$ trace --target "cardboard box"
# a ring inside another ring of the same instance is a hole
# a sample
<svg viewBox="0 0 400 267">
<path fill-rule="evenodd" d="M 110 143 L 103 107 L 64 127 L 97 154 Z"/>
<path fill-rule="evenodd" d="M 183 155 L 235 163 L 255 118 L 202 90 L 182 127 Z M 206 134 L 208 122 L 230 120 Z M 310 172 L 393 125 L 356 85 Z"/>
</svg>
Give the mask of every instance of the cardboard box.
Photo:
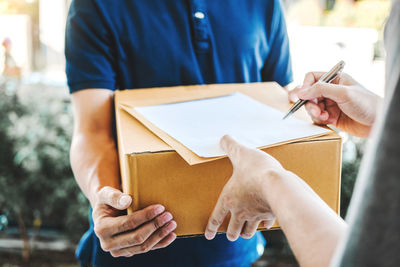
<svg viewBox="0 0 400 267">
<path fill-rule="evenodd" d="M 287 97 L 287 93 L 275 83 L 256 83 L 252 84 L 230 84 L 187 86 L 164 88 L 141 89 L 118 91 L 115 95 L 115 105 L 119 156 L 123 191 L 133 196 L 134 201 L 129 212 L 140 209 L 152 204 L 162 204 L 172 213 L 178 225 L 175 233 L 179 236 L 203 235 L 209 217 L 218 198 L 220 192 L 232 173 L 232 166 L 228 158 L 209 160 L 199 159 L 192 155 L 188 155 L 194 162 L 188 163 L 174 150 L 140 122 L 127 112 L 127 107 L 152 105 L 220 96 L 239 91 L 259 101 L 283 111 L 287 111 L 290 107 Z M 340 181 L 341 165 L 341 137 L 333 131 L 327 135 L 299 140 L 284 144 L 262 149 L 276 158 L 287 169 L 295 173 L 309 184 L 316 192 L 334 211 L 339 212 Z M 310 121 L 304 110 L 300 110 L 295 116 Z M 226 220 L 219 230 L 225 233 L 227 225 Z"/>
</svg>

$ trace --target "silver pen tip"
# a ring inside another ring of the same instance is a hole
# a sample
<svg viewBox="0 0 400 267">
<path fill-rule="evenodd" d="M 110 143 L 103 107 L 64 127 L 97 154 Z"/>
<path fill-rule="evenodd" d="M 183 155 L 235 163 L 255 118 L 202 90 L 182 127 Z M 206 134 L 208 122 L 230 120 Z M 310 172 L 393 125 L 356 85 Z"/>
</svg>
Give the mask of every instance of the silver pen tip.
<svg viewBox="0 0 400 267">
<path fill-rule="evenodd" d="M 281 119 L 284 120 L 291 115 L 291 112 L 288 113 Z"/>
</svg>

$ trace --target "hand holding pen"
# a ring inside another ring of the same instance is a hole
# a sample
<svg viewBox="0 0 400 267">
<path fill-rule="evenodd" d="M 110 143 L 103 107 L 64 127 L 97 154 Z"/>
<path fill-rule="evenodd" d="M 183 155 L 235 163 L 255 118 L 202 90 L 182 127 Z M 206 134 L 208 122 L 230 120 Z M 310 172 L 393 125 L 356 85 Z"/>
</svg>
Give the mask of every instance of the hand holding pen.
<svg viewBox="0 0 400 267">
<path fill-rule="evenodd" d="M 344 61 L 341 61 L 335 65 L 331 70 L 321 76 L 318 81 L 319 82 L 329 83 L 335 79 L 342 71 L 344 67 L 345 63 Z M 284 119 L 288 118 L 290 116 L 299 109 L 305 104 L 306 104 L 307 100 L 303 100 L 299 99 L 291 108 L 288 112 L 283 118 Z"/>
<path fill-rule="evenodd" d="M 311 72 L 306 75 L 302 89 L 296 91 L 300 100 L 306 100 L 305 108 L 315 123 L 323 125 L 331 125 L 339 129 L 347 132 L 353 135 L 364 137 L 368 136 L 375 119 L 379 103 L 382 98 L 369 91 L 347 74 L 339 74 L 336 79 L 331 80 L 332 83 L 319 82 L 325 73 L 319 72 Z"/>
</svg>

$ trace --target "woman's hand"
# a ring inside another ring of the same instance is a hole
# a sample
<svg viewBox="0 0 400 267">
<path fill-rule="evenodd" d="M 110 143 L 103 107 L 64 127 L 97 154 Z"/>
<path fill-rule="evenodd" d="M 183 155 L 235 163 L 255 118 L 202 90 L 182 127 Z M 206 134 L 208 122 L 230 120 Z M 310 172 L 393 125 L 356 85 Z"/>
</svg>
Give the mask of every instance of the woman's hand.
<svg viewBox="0 0 400 267">
<path fill-rule="evenodd" d="M 266 153 L 256 149 L 250 149 L 239 144 L 229 136 L 224 136 L 221 140 L 221 146 L 229 157 L 233 165 L 233 175 L 223 189 L 208 223 L 205 233 L 205 237 L 210 240 L 214 238 L 219 227 L 223 222 L 229 211 L 231 215 L 226 237 L 231 241 L 235 241 L 240 236 L 244 238 L 251 238 L 255 233 L 260 223 L 263 222 L 266 228 L 270 228 L 275 222 L 275 215 L 272 213 L 268 203 L 265 189 L 267 187 L 266 182 L 282 173 L 286 172 L 278 161 Z"/>
<path fill-rule="evenodd" d="M 347 74 L 341 74 L 330 83 L 317 82 L 323 74 L 322 72 L 310 72 L 305 77 L 302 87 L 297 88 L 290 92 L 289 98 L 296 101 L 296 96 L 301 99 L 305 100 L 309 100 L 306 105 L 306 109 L 316 124 L 330 124 L 339 129 L 356 136 L 364 137 L 368 137 L 375 120 L 379 103 L 382 99 L 366 89 Z"/>
</svg>

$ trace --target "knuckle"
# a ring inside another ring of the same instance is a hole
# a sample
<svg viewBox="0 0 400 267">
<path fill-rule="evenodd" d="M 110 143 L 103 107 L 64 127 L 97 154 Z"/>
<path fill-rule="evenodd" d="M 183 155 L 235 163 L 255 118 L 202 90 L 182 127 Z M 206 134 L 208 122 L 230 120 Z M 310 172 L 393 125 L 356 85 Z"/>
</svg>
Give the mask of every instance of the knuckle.
<svg viewBox="0 0 400 267">
<path fill-rule="evenodd" d="M 121 252 L 115 251 L 111 251 L 110 253 L 112 257 L 117 258 L 115 257 L 120 257 L 121 256 Z"/>
<path fill-rule="evenodd" d="M 163 237 L 167 235 L 170 231 L 169 232 L 168 228 L 164 227 L 160 229 L 158 235 L 160 236 L 158 237 Z"/>
<path fill-rule="evenodd" d="M 312 87 L 311 90 L 313 89 L 319 92 L 324 88 L 324 85 L 320 82 L 315 83 Z"/>
<path fill-rule="evenodd" d="M 149 244 L 145 243 L 140 246 L 140 251 L 144 253 L 149 252 L 151 248 Z"/>
<path fill-rule="evenodd" d="M 240 222 L 239 221 L 247 219 L 247 217 L 248 217 L 246 212 L 242 210 L 238 211 L 236 213 L 236 222 Z"/>
<path fill-rule="evenodd" d="M 106 228 L 101 226 L 95 226 L 94 229 L 95 234 L 100 238 L 104 237 L 106 233 Z"/>
<path fill-rule="evenodd" d="M 108 198 L 109 202 L 114 204 L 118 202 L 119 195 L 118 193 L 113 191 L 109 191 L 108 196 Z"/>
<path fill-rule="evenodd" d="M 159 228 L 163 225 L 162 218 L 160 217 L 158 218 L 153 221 L 153 225 L 154 229 L 158 229 Z"/>
<path fill-rule="evenodd" d="M 142 234 L 137 234 L 139 233 L 135 234 L 134 233 L 132 240 L 134 243 L 135 244 L 142 244 L 145 240 L 145 239 Z"/>
<path fill-rule="evenodd" d="M 98 193 L 98 194 L 100 198 L 104 198 L 106 197 L 112 192 L 111 187 L 107 186 L 106 186 L 102 188 L 101 188 Z"/>
<path fill-rule="evenodd" d="M 234 203 L 232 199 L 229 195 L 224 195 L 222 199 L 223 206 L 222 204 L 222 206 L 226 209 L 232 209 L 234 207 Z"/>
<path fill-rule="evenodd" d="M 213 229 L 209 227 L 211 226 L 207 226 L 206 228 L 206 232 L 211 233 L 209 234 L 213 234 L 219 229 Z"/>
<path fill-rule="evenodd" d="M 102 188 L 98 191 L 98 195 L 102 196 L 111 188 L 108 186 L 106 186 Z"/>
<path fill-rule="evenodd" d="M 218 226 L 222 223 L 221 220 L 216 219 L 218 218 L 212 218 L 210 222 L 212 224 L 210 225 L 217 226 Z"/>
<path fill-rule="evenodd" d="M 135 228 L 135 222 L 131 219 L 133 218 L 128 218 L 121 224 L 120 228 L 120 232 L 125 231 L 131 230 Z"/>
<path fill-rule="evenodd" d="M 111 245 L 107 242 L 100 242 L 100 243 L 102 250 L 107 252 L 111 250 Z"/>
<path fill-rule="evenodd" d="M 312 76 L 313 77 L 314 76 L 313 72 L 307 72 L 305 76 Z"/>
<path fill-rule="evenodd" d="M 147 222 L 148 221 L 149 221 L 153 219 L 154 217 L 154 212 L 151 210 L 146 210 L 144 214 L 144 216 Z"/>
<path fill-rule="evenodd" d="M 351 90 L 348 90 L 344 89 L 342 93 L 342 97 L 347 101 L 347 100 L 354 99 L 358 97 L 358 93 L 354 94 L 355 93 Z"/>
</svg>

